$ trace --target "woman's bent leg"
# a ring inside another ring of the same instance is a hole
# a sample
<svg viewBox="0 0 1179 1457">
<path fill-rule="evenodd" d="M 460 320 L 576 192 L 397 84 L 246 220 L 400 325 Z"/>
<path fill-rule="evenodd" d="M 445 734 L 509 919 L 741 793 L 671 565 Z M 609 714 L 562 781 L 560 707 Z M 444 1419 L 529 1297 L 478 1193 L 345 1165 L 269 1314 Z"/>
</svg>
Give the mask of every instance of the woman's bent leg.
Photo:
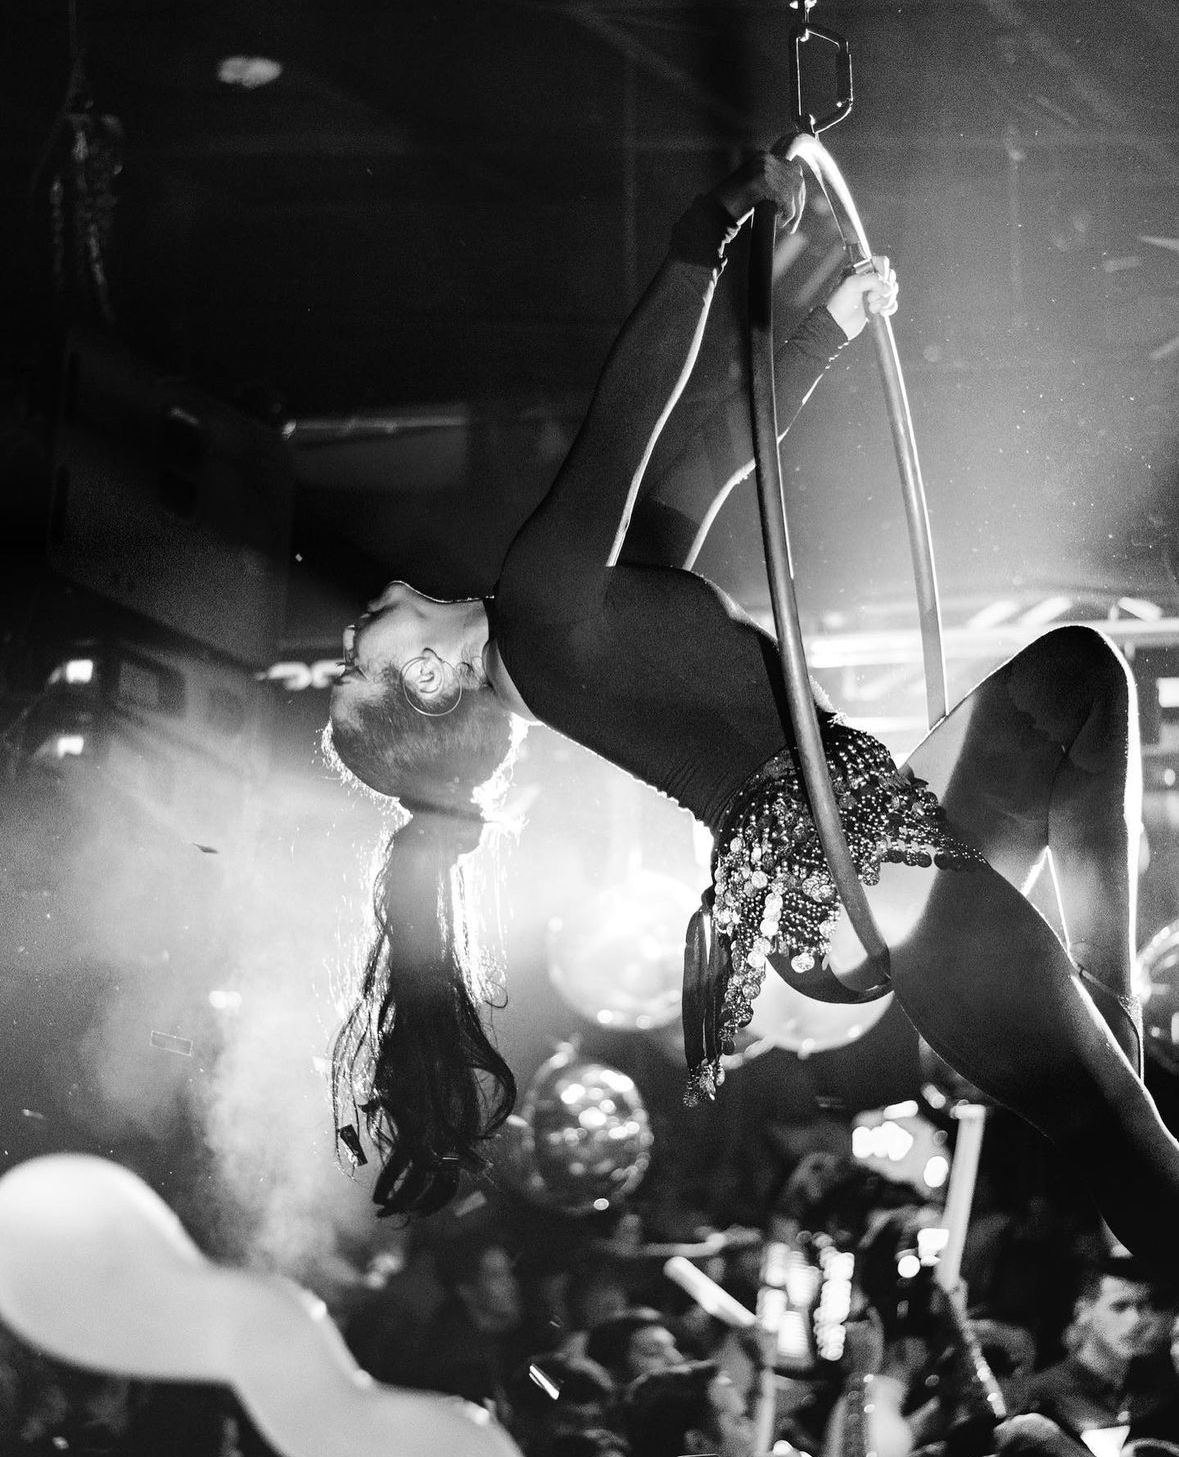
<svg viewBox="0 0 1179 1457">
<path fill-rule="evenodd" d="M 1117 1236 L 1143 1258 L 1174 1261 L 1174 1233 L 1179 1216 L 1179 1145 L 1166 1130 L 1144 1085 L 1110 1033 L 1049 926 L 1016 890 L 991 870 L 938 872 L 916 925 L 892 950 L 892 982 L 899 1000 L 922 1035 L 941 1056 L 985 1092 L 1021 1115 L 1050 1138 L 1091 1186 L 1099 1209 Z M 895 875 L 920 876 L 923 872 L 894 868 Z"/>
<path fill-rule="evenodd" d="M 1025 892 L 1039 871 L 1052 874 L 1068 952 L 1093 985 L 1100 1005 L 1126 1054 L 1138 1065 L 1141 1053 L 1140 1026 L 1128 1006 L 1134 962 L 1134 911 L 1140 792 L 1134 688 L 1124 662 L 1105 638 L 1088 628 L 1070 627 L 1047 634 L 993 673 L 939 724 L 909 759 L 909 768 L 937 792 L 952 823 L 1012 885 Z"/>
</svg>

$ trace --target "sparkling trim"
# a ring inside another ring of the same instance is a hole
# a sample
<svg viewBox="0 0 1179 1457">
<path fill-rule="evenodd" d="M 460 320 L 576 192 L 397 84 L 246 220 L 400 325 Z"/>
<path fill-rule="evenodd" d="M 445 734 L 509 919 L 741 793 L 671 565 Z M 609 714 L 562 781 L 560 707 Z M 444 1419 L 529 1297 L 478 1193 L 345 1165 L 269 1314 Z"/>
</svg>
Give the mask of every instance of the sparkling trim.
<svg viewBox="0 0 1179 1457">
<path fill-rule="evenodd" d="M 724 1070 L 718 1059 L 713 1061 L 703 1061 L 688 1073 L 682 1100 L 684 1105 L 691 1107 L 697 1106 L 703 1101 L 714 1101 L 717 1088 L 723 1083 L 725 1075 Z"/>
<path fill-rule="evenodd" d="M 718 1044 L 723 1055 L 733 1051 L 737 1032 L 748 1024 L 771 956 L 801 976 L 825 959 L 843 906 L 825 861 L 793 750 L 783 750 L 755 774 L 735 796 L 714 849 L 712 933 L 725 942 L 730 968 L 721 1011 Z M 883 744 L 837 717 L 822 725 L 822 735 L 833 788 L 852 858 L 863 884 L 876 885 L 884 862 L 952 870 L 971 870 L 987 865 L 985 858 L 950 833 L 941 804 L 924 782 L 899 772 Z M 689 1072 L 685 1103 L 712 1097 L 724 1074 L 718 1062 L 702 1063 Z"/>
</svg>

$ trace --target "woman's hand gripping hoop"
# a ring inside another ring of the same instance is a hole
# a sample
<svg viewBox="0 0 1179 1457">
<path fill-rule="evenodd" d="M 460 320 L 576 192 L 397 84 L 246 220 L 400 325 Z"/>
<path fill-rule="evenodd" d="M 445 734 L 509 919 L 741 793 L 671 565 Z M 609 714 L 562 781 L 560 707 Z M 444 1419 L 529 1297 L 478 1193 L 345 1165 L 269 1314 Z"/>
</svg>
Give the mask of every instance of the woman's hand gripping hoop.
<svg viewBox="0 0 1179 1457">
<path fill-rule="evenodd" d="M 802 164 L 786 154 L 791 139 L 782 139 L 772 150 L 757 152 L 749 158 L 711 194 L 737 225 L 744 222 L 760 202 L 773 202 L 777 211 L 777 228 L 793 234 L 801 221 L 806 199 L 805 177 Z"/>
<path fill-rule="evenodd" d="M 898 308 L 898 287 L 896 275 L 887 256 L 875 255 L 858 263 L 846 271 L 840 283 L 827 301 L 826 308 L 850 340 L 856 339 L 872 318 L 893 316 Z"/>
</svg>

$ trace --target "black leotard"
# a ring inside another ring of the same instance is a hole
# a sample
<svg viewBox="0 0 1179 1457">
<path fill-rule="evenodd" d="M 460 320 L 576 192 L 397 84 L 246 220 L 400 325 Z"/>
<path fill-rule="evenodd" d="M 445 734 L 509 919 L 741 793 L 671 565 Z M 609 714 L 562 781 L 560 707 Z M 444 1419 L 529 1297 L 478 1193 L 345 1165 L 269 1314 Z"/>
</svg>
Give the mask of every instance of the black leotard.
<svg viewBox="0 0 1179 1457">
<path fill-rule="evenodd" d="M 695 358 L 727 242 L 717 209 L 698 203 L 676 230 L 671 252 L 610 353 L 579 436 L 551 489 L 511 544 L 490 610 L 492 631 L 508 672 L 530 709 L 542 721 L 675 799 L 715 832 L 732 797 L 755 770 L 792 741 L 776 644 L 712 583 L 689 572 L 663 567 L 614 564 L 652 449 Z M 777 352 L 779 429 L 788 427 L 846 338 L 827 310 L 819 308 Z"/>
</svg>

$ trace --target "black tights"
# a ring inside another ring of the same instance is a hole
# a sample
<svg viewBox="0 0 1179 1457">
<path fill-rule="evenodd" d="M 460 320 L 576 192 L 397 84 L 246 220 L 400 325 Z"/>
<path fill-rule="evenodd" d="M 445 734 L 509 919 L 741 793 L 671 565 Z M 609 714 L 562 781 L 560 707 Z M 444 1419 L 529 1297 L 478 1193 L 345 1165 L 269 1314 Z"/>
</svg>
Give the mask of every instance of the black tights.
<svg viewBox="0 0 1179 1457">
<path fill-rule="evenodd" d="M 1122 659 L 1099 633 L 1075 626 L 1046 634 L 986 679 L 935 728 L 909 759 L 909 767 L 940 795 L 951 821 L 988 856 L 996 874 L 939 874 L 909 936 L 892 955 L 893 985 L 902 1004 L 929 1043 L 965 1076 L 1047 1134 L 1085 1176 L 1110 1227 L 1134 1252 L 1159 1261 L 1173 1260 L 1173 1232 L 1179 1205 L 1179 1147 L 1162 1123 L 1141 1079 L 1141 1024 L 1130 1000 L 1140 783 L 1133 684 Z M 1038 875 L 1041 895 L 1059 935 L 1022 893 Z"/>
<path fill-rule="evenodd" d="M 1081 969 L 1128 1058 L 1141 1071 L 1140 1031 L 1127 1011 L 1134 955 L 1134 918 L 1141 789 L 1134 687 L 1124 661 L 1099 633 L 1075 626 L 1047 633 L 985 679 L 943 720 L 909 758 L 909 767 L 938 793 L 947 812 L 1008 882 L 1033 898 L 1055 926 L 1074 964 Z"/>
</svg>

